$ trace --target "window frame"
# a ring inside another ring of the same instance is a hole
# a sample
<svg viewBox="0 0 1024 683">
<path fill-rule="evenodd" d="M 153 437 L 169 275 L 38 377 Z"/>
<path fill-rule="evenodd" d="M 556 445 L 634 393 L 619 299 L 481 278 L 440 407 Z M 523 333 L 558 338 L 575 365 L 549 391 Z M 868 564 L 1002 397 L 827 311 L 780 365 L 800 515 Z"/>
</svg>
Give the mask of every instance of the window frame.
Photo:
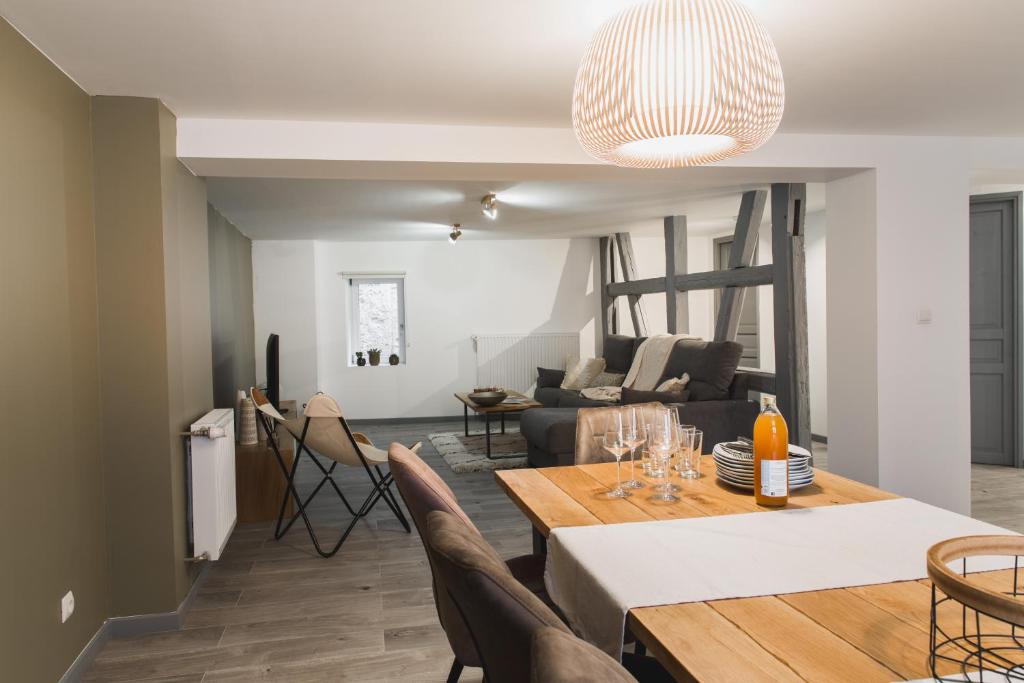
<svg viewBox="0 0 1024 683">
<path fill-rule="evenodd" d="M 348 279 L 349 297 L 348 337 L 349 351 L 349 367 L 356 366 L 355 352 L 361 350 L 359 343 L 359 286 L 365 284 L 395 284 L 397 288 L 397 305 L 399 336 L 398 340 L 400 365 L 407 364 L 407 330 L 405 304 L 405 274 L 357 275 L 344 275 Z M 382 362 L 381 366 L 390 365 Z"/>
</svg>

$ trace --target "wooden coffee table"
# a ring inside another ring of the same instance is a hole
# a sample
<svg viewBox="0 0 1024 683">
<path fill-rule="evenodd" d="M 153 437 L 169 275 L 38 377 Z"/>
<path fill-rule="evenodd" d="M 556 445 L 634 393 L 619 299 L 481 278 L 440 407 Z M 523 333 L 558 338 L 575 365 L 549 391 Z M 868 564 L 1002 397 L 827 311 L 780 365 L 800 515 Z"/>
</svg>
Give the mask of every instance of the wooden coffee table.
<svg viewBox="0 0 1024 683">
<path fill-rule="evenodd" d="M 470 436 L 468 416 L 469 410 L 473 410 L 476 414 L 483 414 L 485 419 L 485 429 L 486 457 L 491 460 L 505 459 L 518 456 L 492 456 L 491 451 L 491 439 L 490 420 L 492 414 L 499 414 L 501 419 L 501 433 L 505 434 L 505 414 L 522 412 L 529 409 L 543 407 L 543 405 L 521 393 L 513 391 L 506 391 L 509 398 L 525 399 L 520 402 L 514 403 L 508 403 L 504 402 L 493 406 L 482 406 L 475 403 L 469 398 L 469 393 L 454 393 L 455 397 L 464 404 L 464 428 L 465 436 Z"/>
</svg>

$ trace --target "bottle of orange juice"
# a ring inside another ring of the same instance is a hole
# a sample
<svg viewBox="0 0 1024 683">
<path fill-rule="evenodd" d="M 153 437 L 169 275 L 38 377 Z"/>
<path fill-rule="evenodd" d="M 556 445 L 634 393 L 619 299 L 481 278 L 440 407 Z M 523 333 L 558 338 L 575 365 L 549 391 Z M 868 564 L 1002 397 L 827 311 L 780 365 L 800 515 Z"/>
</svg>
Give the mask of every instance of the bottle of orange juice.
<svg viewBox="0 0 1024 683">
<path fill-rule="evenodd" d="M 783 417 L 777 408 L 773 397 L 765 396 L 762 401 L 763 409 L 755 422 L 753 435 L 754 473 L 754 486 L 756 503 L 763 506 L 778 507 L 785 506 L 788 500 L 788 427 Z"/>
</svg>

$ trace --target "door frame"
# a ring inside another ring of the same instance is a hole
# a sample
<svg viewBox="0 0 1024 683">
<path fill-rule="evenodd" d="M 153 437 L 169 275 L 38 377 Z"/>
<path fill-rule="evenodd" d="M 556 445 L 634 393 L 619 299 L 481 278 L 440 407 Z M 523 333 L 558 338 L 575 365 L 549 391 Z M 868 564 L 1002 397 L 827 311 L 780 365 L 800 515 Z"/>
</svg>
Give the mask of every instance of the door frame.
<svg viewBox="0 0 1024 683">
<path fill-rule="evenodd" d="M 1024 207 L 1024 191 L 1017 191 L 969 195 L 969 215 L 971 206 L 984 203 L 1009 201 L 1011 205 L 1011 234 L 1013 242 L 1012 259 L 1012 290 L 1014 295 L 1012 328 L 1014 332 L 1013 359 L 1014 374 L 1013 379 L 1014 450 L 1013 467 L 1024 468 L 1024 401 L 1024 382 L 1022 378 L 1024 371 L 1020 363 L 1024 357 L 1024 339 L 1022 339 L 1024 315 L 1024 274 L 1022 274 L 1024 239 L 1022 232 L 1022 207 Z"/>
</svg>

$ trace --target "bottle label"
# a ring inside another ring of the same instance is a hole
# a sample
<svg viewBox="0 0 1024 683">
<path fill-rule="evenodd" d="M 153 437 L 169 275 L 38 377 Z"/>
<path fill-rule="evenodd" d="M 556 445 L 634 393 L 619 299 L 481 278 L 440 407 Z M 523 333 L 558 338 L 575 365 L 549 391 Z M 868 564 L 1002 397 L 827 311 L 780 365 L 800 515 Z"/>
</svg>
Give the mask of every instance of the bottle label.
<svg viewBox="0 0 1024 683">
<path fill-rule="evenodd" d="M 788 495 L 788 460 L 761 460 L 761 495 L 768 497 L 783 497 Z"/>
</svg>

